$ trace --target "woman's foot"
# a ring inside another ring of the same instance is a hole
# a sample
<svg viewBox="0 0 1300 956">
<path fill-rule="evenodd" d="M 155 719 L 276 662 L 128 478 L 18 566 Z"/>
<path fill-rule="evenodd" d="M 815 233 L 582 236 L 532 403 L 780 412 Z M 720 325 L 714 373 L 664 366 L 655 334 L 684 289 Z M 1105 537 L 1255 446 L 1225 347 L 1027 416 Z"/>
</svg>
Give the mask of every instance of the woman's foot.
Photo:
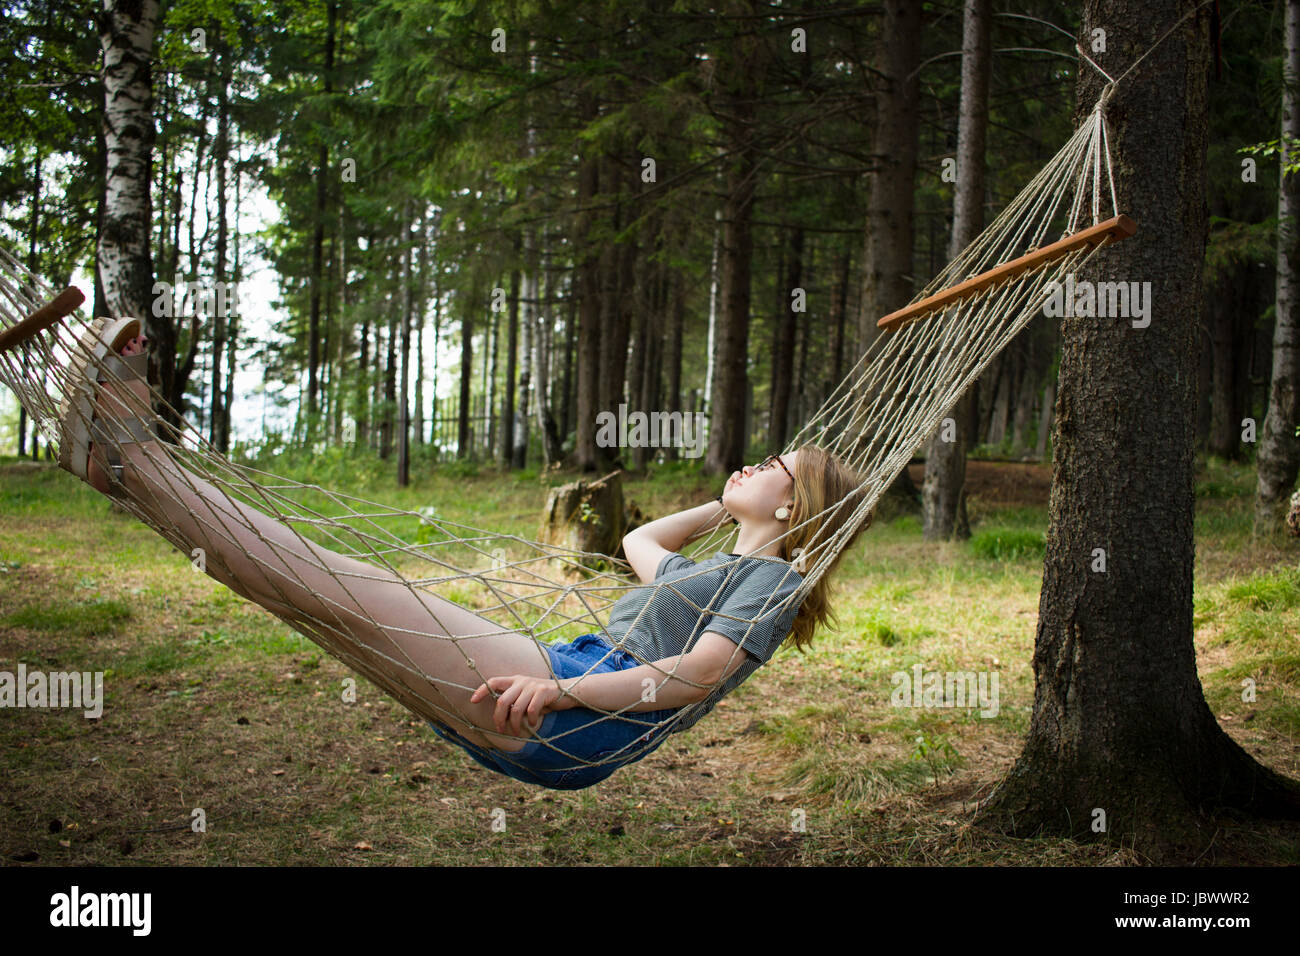
<svg viewBox="0 0 1300 956">
<path fill-rule="evenodd" d="M 138 408 L 149 408 L 149 386 L 144 379 L 136 379 L 120 383 L 110 382 L 99 385 L 96 403 L 96 414 L 100 419 L 123 421 L 139 416 Z M 113 486 L 109 476 L 109 467 L 105 453 L 92 443 L 90 447 L 90 456 L 87 466 L 87 482 L 103 494 L 109 494 Z M 131 340 L 122 348 L 120 355 L 127 356 L 143 353 L 147 347 L 147 337 L 142 333 Z M 132 403 L 124 396 L 127 392 L 135 399 Z"/>
</svg>

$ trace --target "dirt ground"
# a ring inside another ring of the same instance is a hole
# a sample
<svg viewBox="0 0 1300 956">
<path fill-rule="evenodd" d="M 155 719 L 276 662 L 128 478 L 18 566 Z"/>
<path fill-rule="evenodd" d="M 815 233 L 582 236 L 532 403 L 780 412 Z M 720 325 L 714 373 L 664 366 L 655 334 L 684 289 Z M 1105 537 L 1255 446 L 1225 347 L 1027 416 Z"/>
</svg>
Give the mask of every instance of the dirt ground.
<svg viewBox="0 0 1300 956">
<path fill-rule="evenodd" d="M 987 505 L 1000 507 L 1047 506 L 1052 482 L 1052 467 L 1050 463 L 987 461 L 980 460 L 968 460 L 966 466 L 966 485 L 968 497 L 977 497 Z M 909 476 L 919 488 L 924 478 L 924 462 L 908 465 Z"/>
</svg>

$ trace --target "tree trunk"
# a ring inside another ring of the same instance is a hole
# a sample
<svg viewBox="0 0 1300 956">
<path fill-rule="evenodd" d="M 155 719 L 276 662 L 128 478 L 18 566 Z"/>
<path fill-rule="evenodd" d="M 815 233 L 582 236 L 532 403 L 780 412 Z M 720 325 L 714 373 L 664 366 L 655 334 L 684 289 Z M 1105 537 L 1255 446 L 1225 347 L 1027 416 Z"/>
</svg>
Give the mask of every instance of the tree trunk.
<svg viewBox="0 0 1300 956">
<path fill-rule="evenodd" d="M 390 318 L 386 331 L 385 365 L 382 380 L 382 415 L 380 458 L 385 461 L 392 455 L 396 428 L 397 404 L 397 349 L 400 338 L 399 316 L 402 309 L 401 301 L 393 301 L 394 297 L 390 294 L 387 298 L 388 302 L 387 309 Z"/>
<path fill-rule="evenodd" d="M 28 226 L 28 245 L 27 268 L 34 275 L 40 274 L 37 252 L 37 239 L 39 228 L 42 191 L 42 157 L 38 146 L 33 166 L 31 208 Z M 18 447 L 18 457 L 26 457 L 26 444 L 27 416 L 25 403 L 19 402 Z M 33 421 L 32 439 L 33 443 L 33 458 L 36 454 L 39 441 L 39 434 Z M 25 348 L 22 352 L 22 364 L 24 376 L 28 370 L 29 360 L 28 352 Z"/>
<path fill-rule="evenodd" d="M 322 256 L 326 206 L 329 156 L 327 144 L 321 142 L 318 149 L 318 166 L 316 172 L 316 183 L 309 314 L 307 434 L 309 444 L 314 440 L 318 402 L 320 351 L 320 320 L 323 278 Z M 330 96 L 332 89 L 334 49 L 338 4 L 332 0 L 327 7 L 327 31 L 325 41 L 324 74 L 325 110 L 331 109 Z"/>
<path fill-rule="evenodd" d="M 234 381 L 237 364 L 237 352 L 239 337 L 239 312 L 230 315 L 226 351 L 225 396 L 223 402 L 224 414 L 222 420 L 218 448 L 224 453 L 229 452 L 231 429 L 231 413 L 234 397 Z M 240 178 L 237 172 L 235 179 L 235 196 L 233 218 L 236 227 L 233 245 L 234 249 L 232 275 L 237 289 L 242 281 L 239 232 L 238 228 L 242 206 L 242 191 L 240 187 Z M 238 156 L 239 147 L 237 140 L 236 151 Z"/>
<path fill-rule="evenodd" d="M 644 269 L 643 293 L 639 298 L 641 315 L 639 320 L 641 331 L 639 338 L 638 385 L 633 393 L 636 397 L 636 408 L 648 414 L 662 410 L 660 392 L 661 339 L 666 305 L 664 295 L 664 265 L 657 261 Z M 633 459 L 636 469 L 643 471 L 651 460 L 662 450 L 659 446 L 662 435 L 652 434 L 649 441 L 633 449 Z M 662 249 L 662 243 L 658 243 L 657 252 Z"/>
<path fill-rule="evenodd" d="M 702 396 L 702 410 L 706 427 L 706 435 L 711 436 L 712 430 L 710 424 L 713 411 L 711 404 L 718 363 L 717 344 L 717 325 L 718 303 L 720 288 L 720 250 L 722 238 L 722 210 L 720 206 L 715 212 L 710 272 L 709 308 L 706 347 L 706 378 Z"/>
<path fill-rule="evenodd" d="M 520 274 L 518 268 L 511 271 L 510 299 L 507 304 L 507 346 L 506 379 L 504 383 L 502 419 L 499 456 L 502 464 L 508 468 L 513 466 L 513 454 L 515 423 L 515 392 L 517 368 L 519 316 Z"/>
<path fill-rule="evenodd" d="M 228 241 L 227 192 L 227 173 L 229 165 L 229 114 L 228 93 L 230 78 L 230 53 L 223 38 L 218 42 L 219 72 L 217 90 L 217 130 L 214 145 L 213 160 L 216 166 L 217 186 L 217 236 L 215 250 L 214 277 L 217 290 L 224 289 L 227 282 L 226 264 Z M 229 449 L 221 446 L 222 435 L 228 433 L 228 411 L 225 407 L 222 379 L 224 351 L 227 337 L 227 311 L 223 306 L 223 299 L 218 294 L 213 312 L 213 328 L 211 380 L 211 397 L 209 423 L 209 441 L 223 453 Z"/>
<path fill-rule="evenodd" d="M 912 298 L 913 196 L 919 123 L 920 5 L 909 0 L 884 0 L 885 16 L 879 57 L 883 87 L 877 95 L 874 152 L 878 168 L 870 177 L 859 305 L 858 353 L 865 352 L 880 332 L 875 322 L 882 316 L 906 304 Z"/>
<path fill-rule="evenodd" d="M 1020 459 L 1024 454 L 1028 426 L 1032 413 L 1034 400 L 1038 392 L 1037 386 L 1041 371 L 1038 367 L 1037 359 L 1039 351 L 1036 347 L 1038 338 L 1041 334 L 1039 326 L 1031 325 L 1026 331 L 1032 333 L 1024 338 L 1025 354 L 1017 384 L 1013 406 L 1011 433 L 1011 456 Z"/>
<path fill-rule="evenodd" d="M 401 377 L 398 401 L 397 484 L 401 487 L 409 486 L 410 462 L 409 458 L 410 448 L 409 394 L 410 382 L 410 333 L 415 303 L 413 279 L 413 267 L 414 253 L 410 228 L 411 205 L 408 201 L 402 219 L 402 236 L 403 254 L 400 347 Z"/>
<path fill-rule="evenodd" d="M 1281 535 L 1300 464 L 1300 438 L 1296 434 L 1300 421 L 1300 302 L 1296 301 L 1300 291 L 1300 230 L 1295 219 L 1300 213 L 1300 174 L 1285 175 L 1286 164 L 1296 160 L 1293 144 L 1300 133 L 1300 90 L 1300 0 L 1285 0 L 1286 44 L 1283 78 L 1281 171 L 1279 192 L 1276 312 L 1272 349 L 1272 370 L 1267 413 L 1260 434 L 1257 461 L 1258 473 L 1253 534 L 1260 536 Z"/>
<path fill-rule="evenodd" d="M 1043 391 L 1035 456 L 1039 462 L 1046 461 L 1047 442 L 1054 419 L 1054 411 L 1056 396 L 1056 383 L 1053 379 L 1048 381 Z"/>
<path fill-rule="evenodd" d="M 845 360 L 846 346 L 846 319 L 848 312 L 848 288 L 851 264 L 851 252 L 846 248 L 839 253 L 835 270 L 835 281 L 832 291 L 829 322 L 832 334 L 830 353 L 831 367 L 831 376 L 828 386 L 832 390 L 839 385 L 847 373 Z M 823 396 L 822 402 L 830 395 Z"/>
<path fill-rule="evenodd" d="M 1213 411 L 1211 392 L 1213 382 L 1214 360 L 1210 330 L 1210 311 L 1209 306 L 1210 286 L 1208 281 L 1202 303 L 1200 330 L 1198 340 L 1198 372 L 1197 393 L 1199 397 L 1197 415 L 1197 448 L 1208 450 Z"/>
<path fill-rule="evenodd" d="M 425 318 L 425 306 L 427 298 L 428 243 L 426 229 L 422 227 L 419 234 L 419 244 L 418 253 L 419 263 L 416 302 L 416 352 L 414 392 L 414 412 L 412 426 L 412 437 L 416 446 L 424 444 L 425 370 L 425 350 L 424 346 Z"/>
<path fill-rule="evenodd" d="M 522 331 L 520 354 L 520 370 L 514 414 L 511 466 L 516 469 L 526 468 L 529 439 L 529 416 L 533 371 L 533 349 L 534 315 L 536 292 L 535 277 L 529 264 L 530 238 L 525 234 L 524 245 L 524 268 L 521 278 L 520 322 Z"/>
<path fill-rule="evenodd" d="M 825 382 L 821 375 L 814 376 L 814 381 L 810 382 L 808 373 L 809 353 L 812 343 L 812 331 L 813 323 L 810 316 L 805 314 L 805 319 L 799 323 L 798 335 L 799 339 L 799 353 L 794 375 L 794 400 L 790 404 L 785 423 L 787 436 L 795 434 L 803 423 L 807 421 L 820 405 L 816 395 Z M 817 246 L 815 242 L 810 259 L 810 272 L 814 272 L 817 260 Z M 807 280 L 801 280 L 802 285 Z"/>
<path fill-rule="evenodd" d="M 1104 251 L 1081 273 L 1087 281 L 1155 279 L 1150 324 L 1139 331 L 1126 320 L 1065 317 L 1049 532 L 1034 658 L 1035 697 L 1028 737 L 1016 765 L 980 809 L 977 823 L 1025 836 L 1044 833 L 1119 844 L 1154 862 L 1193 862 L 1209 852 L 1220 832 L 1208 815 L 1229 807 L 1260 814 L 1300 818 L 1300 786 L 1259 765 L 1221 729 L 1205 701 L 1197 673 L 1193 637 L 1195 349 L 1206 229 L 1206 156 L 1210 10 L 1192 0 L 1086 0 L 1079 40 L 1087 50 L 1092 29 L 1103 25 L 1112 39 L 1106 53 L 1093 54 L 1102 69 L 1117 77 L 1144 52 L 1147 58 L 1115 88 L 1109 111 L 1118 206 L 1145 226 L 1136 238 Z M 1077 100 L 1081 114 L 1091 109 L 1102 89 L 1096 70 L 1080 62 Z"/>
<path fill-rule="evenodd" d="M 539 536 L 541 541 L 569 549 L 599 555 L 617 556 L 621 550 L 623 536 L 626 532 L 625 506 L 620 472 L 616 471 L 595 481 L 576 481 L 552 489 L 548 495 Z M 561 573 L 571 573 L 576 570 L 568 558 L 557 561 Z M 584 561 L 582 566 L 591 570 L 600 570 L 603 563 L 597 558 Z"/>
<path fill-rule="evenodd" d="M 954 258 L 982 232 L 985 173 L 985 149 L 988 118 L 988 93 L 991 70 L 990 31 L 991 19 L 990 0 L 965 0 L 963 22 L 962 79 L 957 151 L 957 179 L 954 201 L 954 222 L 948 259 Z M 953 419 L 951 430 L 943 427 L 928 443 L 922 493 L 922 536 L 929 540 L 964 539 L 970 536 L 964 483 L 969 442 L 968 422 L 971 397 L 968 390 L 947 414 Z"/>
<path fill-rule="evenodd" d="M 462 304 L 462 314 L 460 380 L 458 427 L 458 458 L 467 460 L 472 453 L 471 442 L 472 438 L 471 421 L 471 384 L 473 368 L 472 340 L 473 334 L 473 311 L 479 307 L 479 297 L 476 290 L 470 297 L 467 304 Z"/>
<path fill-rule="evenodd" d="M 537 422 L 541 438 L 541 444 L 544 458 L 543 465 L 548 468 L 559 462 L 562 456 L 561 441 L 550 402 L 551 388 L 554 378 L 553 370 L 554 354 L 554 324 L 552 316 L 546 305 L 549 301 L 549 288 L 546 296 L 541 295 L 542 281 L 546 274 L 539 266 L 534 286 L 538 293 L 539 302 L 535 313 L 537 326 L 535 335 L 536 353 L 534 394 L 536 401 Z M 543 230 L 543 244 L 546 235 Z"/>
<path fill-rule="evenodd" d="M 368 313 L 362 323 L 360 338 L 356 396 L 356 422 L 355 447 L 359 449 L 369 447 L 370 431 L 370 380 L 371 370 L 369 352 L 371 324 Z"/>
<path fill-rule="evenodd" d="M 151 75 L 152 49 L 158 14 L 158 0 L 105 0 L 99 21 L 100 41 L 103 54 L 102 80 L 105 98 L 102 126 L 105 155 L 104 188 L 96 260 L 104 297 L 104 310 L 96 314 L 140 318 L 153 345 L 150 378 L 162 385 L 163 394 L 171 398 L 176 356 L 176 334 L 169 318 L 155 324 L 152 307 L 154 277 L 151 246 L 151 155 L 155 139 Z"/>
<path fill-rule="evenodd" d="M 781 307 L 778 313 L 773 343 L 771 384 L 769 412 L 770 430 L 769 447 L 775 450 L 784 448 L 788 437 L 787 422 L 793 391 L 793 377 L 798 321 L 791 292 L 802 285 L 804 230 L 797 226 L 790 231 L 784 283 L 778 283 Z"/>
<path fill-rule="evenodd" d="M 488 323 L 485 333 L 484 354 L 483 358 L 484 404 L 485 413 L 487 417 L 486 444 L 487 457 L 491 456 L 492 449 L 496 447 L 496 420 L 495 416 L 496 394 L 496 377 L 499 354 L 499 314 L 495 309 L 489 308 L 485 317 Z"/>
<path fill-rule="evenodd" d="M 617 414 L 618 406 L 626 401 L 627 357 L 632 318 L 635 306 L 635 265 L 639 253 L 637 237 L 629 236 L 622 244 L 611 245 L 604 263 L 605 273 L 603 313 L 605 317 L 601 335 L 601 409 Z M 620 228 L 624 221 L 626 205 L 620 201 L 616 210 L 615 229 Z M 602 449 L 604 460 L 612 462 L 622 454 L 619 449 Z"/>
<path fill-rule="evenodd" d="M 726 137 L 732 153 L 726 165 L 725 199 L 722 214 L 720 312 L 717 323 L 715 370 L 710 406 L 710 433 L 704 470 L 706 474 L 727 474 L 744 466 L 747 443 L 746 404 L 749 385 L 748 366 L 754 201 L 758 176 L 755 118 L 763 66 L 759 60 L 762 45 L 747 38 L 736 41 L 729 92 L 730 116 L 726 123 Z M 752 11 L 752 3 L 743 5 Z"/>
<path fill-rule="evenodd" d="M 433 349 L 433 366 L 432 381 L 434 386 L 430 409 L 430 442 L 435 445 L 435 451 L 440 453 L 437 438 L 437 425 L 439 421 L 437 383 L 439 379 L 438 370 L 442 299 L 441 292 L 441 282 L 438 274 L 435 270 L 433 289 L 433 330 L 434 334 Z"/>
<path fill-rule="evenodd" d="M 578 175 L 578 212 L 575 232 L 579 261 L 577 273 L 578 293 L 580 298 L 578 338 L 575 437 L 575 466 L 584 472 L 597 469 L 602 456 L 596 444 L 596 417 L 600 407 L 599 381 L 602 328 L 601 323 L 602 304 L 600 263 L 601 257 L 595 246 L 593 206 L 598 188 L 598 160 L 593 154 L 580 157 Z M 590 97 L 583 95 L 579 112 L 585 123 L 593 120 L 597 109 Z"/>
<path fill-rule="evenodd" d="M 992 446 L 1000 446 L 1005 440 L 1011 400 L 1011 383 L 1016 379 L 1020 363 L 1020 357 L 1013 347 L 1009 347 L 1002 353 L 997 385 L 990 411 L 990 419 L 986 442 Z"/>
<path fill-rule="evenodd" d="M 670 297 L 668 316 L 669 325 L 666 338 L 666 364 L 667 384 L 666 407 L 671 411 L 684 411 L 682 399 L 682 360 L 685 301 L 684 277 L 679 270 L 673 269 L 670 278 Z M 676 446 L 667 449 L 667 458 L 674 461 L 680 456 Z"/>
<path fill-rule="evenodd" d="M 573 428 L 574 399 L 573 394 L 574 353 L 576 342 L 577 299 L 573 293 L 574 280 L 571 276 L 565 303 L 566 314 L 564 343 L 565 353 L 561 400 L 560 429 L 565 441 Z"/>
<path fill-rule="evenodd" d="M 919 124 L 921 5 L 909 0 L 886 0 L 884 24 L 878 54 L 883 87 L 877 95 L 873 150 L 878 168 L 870 177 L 862 275 L 858 308 L 858 353 L 866 351 L 881 332 L 876 324 L 880 317 L 906 304 L 912 298 L 914 185 Z M 886 493 L 905 500 L 907 507 L 919 507 L 921 495 L 904 467 Z M 870 404 L 874 396 L 862 395 L 859 400 Z"/>
<path fill-rule="evenodd" d="M 632 296 L 633 304 L 633 323 L 635 330 L 631 365 L 628 370 L 628 388 L 629 410 L 640 410 L 648 415 L 651 410 L 647 377 L 649 371 L 652 331 L 652 321 L 651 316 L 655 314 L 653 273 L 655 268 L 649 263 L 650 253 L 648 249 L 645 259 L 637 271 Z M 650 451 L 648 443 L 638 443 L 627 450 L 634 470 L 643 471 L 649 459 Z"/>
</svg>

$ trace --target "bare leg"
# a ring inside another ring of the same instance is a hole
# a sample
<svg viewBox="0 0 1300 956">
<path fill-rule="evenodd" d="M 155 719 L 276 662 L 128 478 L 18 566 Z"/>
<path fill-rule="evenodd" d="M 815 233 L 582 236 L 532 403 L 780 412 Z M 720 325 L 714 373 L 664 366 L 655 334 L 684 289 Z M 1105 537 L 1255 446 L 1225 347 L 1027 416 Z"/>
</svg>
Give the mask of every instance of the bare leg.
<svg viewBox="0 0 1300 956">
<path fill-rule="evenodd" d="M 478 745 L 514 752 L 526 744 L 524 740 L 494 733 L 492 697 L 473 705 L 468 700 L 474 689 L 488 677 L 519 674 L 545 677 L 551 674 L 548 656 L 535 641 L 408 583 L 389 570 L 336 553 L 299 536 L 292 527 L 229 497 L 216 486 L 180 465 L 160 442 L 122 445 L 124 495 L 173 539 L 203 550 L 208 573 L 240 594 L 316 632 L 330 630 L 355 647 L 358 656 L 377 666 L 364 671 L 405 703 L 415 702 L 421 713 L 453 728 Z M 100 388 L 99 414 L 117 418 L 132 414 L 115 402 L 113 384 Z M 93 449 L 92 483 L 106 491 L 106 462 L 100 449 Z M 464 717 L 463 721 L 419 706 L 420 702 L 433 702 Z M 148 389 L 142 382 L 125 386 L 144 394 Z"/>
</svg>

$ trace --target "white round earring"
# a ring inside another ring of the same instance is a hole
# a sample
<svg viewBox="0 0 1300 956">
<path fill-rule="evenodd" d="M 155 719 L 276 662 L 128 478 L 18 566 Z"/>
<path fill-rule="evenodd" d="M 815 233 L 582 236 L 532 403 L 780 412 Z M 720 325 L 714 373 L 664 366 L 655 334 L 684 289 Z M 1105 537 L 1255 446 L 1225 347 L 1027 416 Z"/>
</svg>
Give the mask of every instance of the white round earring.
<svg viewBox="0 0 1300 956">
<path fill-rule="evenodd" d="M 785 520 L 789 518 L 790 514 L 789 510 L 786 507 L 782 506 L 775 511 L 775 518 L 779 520 Z"/>
</svg>

